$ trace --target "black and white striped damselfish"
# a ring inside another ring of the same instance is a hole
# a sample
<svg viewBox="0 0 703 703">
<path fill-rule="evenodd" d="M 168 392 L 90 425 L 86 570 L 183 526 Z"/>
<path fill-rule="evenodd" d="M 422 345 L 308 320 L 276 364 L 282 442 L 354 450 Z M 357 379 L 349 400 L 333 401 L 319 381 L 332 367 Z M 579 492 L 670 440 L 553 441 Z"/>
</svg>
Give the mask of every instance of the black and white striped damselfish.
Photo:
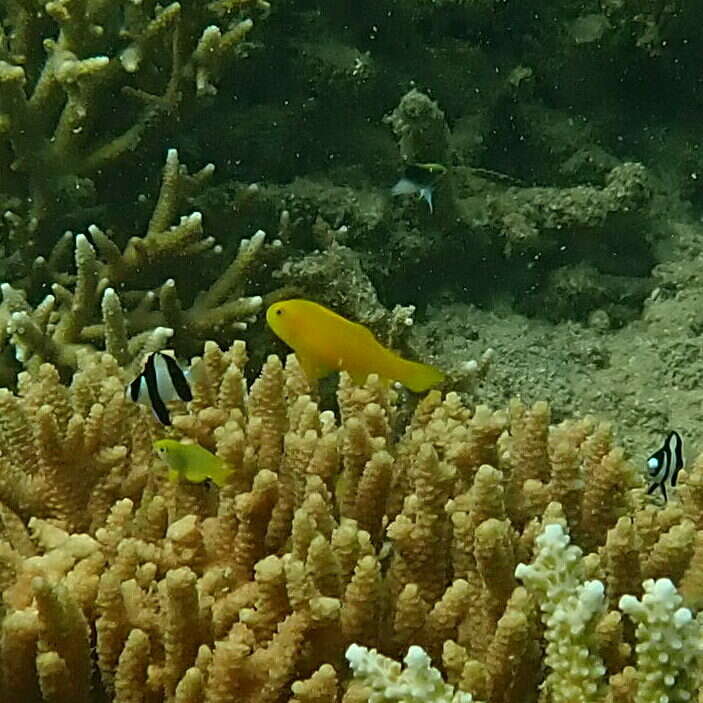
<svg viewBox="0 0 703 703">
<path fill-rule="evenodd" d="M 667 498 L 666 487 L 667 483 L 672 487 L 676 486 L 679 472 L 684 467 L 683 444 L 682 438 L 677 431 L 670 431 L 662 446 L 648 458 L 647 467 L 652 483 L 646 493 L 651 494 L 659 487 L 666 502 Z"/>
<path fill-rule="evenodd" d="M 168 354 L 161 352 L 154 352 L 147 356 L 143 370 L 128 386 L 127 393 L 132 401 L 149 406 L 157 420 L 166 426 L 171 424 L 170 414 L 167 406 L 168 402 L 179 399 L 185 402 L 192 400 L 192 394 L 188 377 L 175 359 Z"/>
</svg>

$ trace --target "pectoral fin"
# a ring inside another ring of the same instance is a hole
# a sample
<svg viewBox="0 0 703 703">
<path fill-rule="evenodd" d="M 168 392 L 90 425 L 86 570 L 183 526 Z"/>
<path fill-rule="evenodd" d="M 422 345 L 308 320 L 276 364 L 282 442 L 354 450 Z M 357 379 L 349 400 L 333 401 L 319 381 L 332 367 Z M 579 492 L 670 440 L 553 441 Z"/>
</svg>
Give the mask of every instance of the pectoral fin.
<svg viewBox="0 0 703 703">
<path fill-rule="evenodd" d="M 179 473 L 177 470 L 169 468 L 167 476 L 169 481 L 173 483 L 178 483 L 179 481 Z"/>
<path fill-rule="evenodd" d="M 185 477 L 189 482 L 197 484 L 201 483 L 208 478 L 208 471 L 199 465 L 198 467 L 189 467 L 185 473 Z"/>
<path fill-rule="evenodd" d="M 300 365 L 309 381 L 313 382 L 325 377 L 337 369 L 334 368 L 322 363 L 318 360 L 296 352 L 297 359 Z"/>
</svg>

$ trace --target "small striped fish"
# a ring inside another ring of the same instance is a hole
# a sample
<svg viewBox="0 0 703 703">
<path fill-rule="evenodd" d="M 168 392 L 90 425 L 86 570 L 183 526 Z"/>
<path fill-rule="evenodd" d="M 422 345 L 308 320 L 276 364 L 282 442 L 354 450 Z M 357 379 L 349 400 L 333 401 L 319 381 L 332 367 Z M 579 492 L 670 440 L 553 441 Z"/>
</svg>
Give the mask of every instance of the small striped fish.
<svg viewBox="0 0 703 703">
<path fill-rule="evenodd" d="M 682 439 L 678 432 L 672 430 L 667 436 L 662 446 L 647 459 L 647 467 L 652 483 L 647 491 L 648 495 L 653 493 L 659 487 L 666 502 L 667 498 L 666 487 L 667 483 L 672 487 L 676 486 L 678 475 L 684 464 Z"/>
<path fill-rule="evenodd" d="M 132 401 L 145 405 L 151 408 L 154 415 L 158 421 L 165 425 L 170 425 L 171 421 L 167 403 L 179 399 L 185 402 L 192 400 L 192 394 L 188 378 L 175 359 L 170 355 L 160 352 L 155 352 L 148 355 L 145 362 L 143 371 L 128 385 L 127 392 Z"/>
</svg>

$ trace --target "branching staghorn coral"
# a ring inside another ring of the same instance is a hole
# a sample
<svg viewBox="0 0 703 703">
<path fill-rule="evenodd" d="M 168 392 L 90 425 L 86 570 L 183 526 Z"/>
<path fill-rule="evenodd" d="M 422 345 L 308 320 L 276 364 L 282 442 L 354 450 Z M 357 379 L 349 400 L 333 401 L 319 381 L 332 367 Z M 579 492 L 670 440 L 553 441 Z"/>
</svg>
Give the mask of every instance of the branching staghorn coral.
<svg viewBox="0 0 703 703">
<path fill-rule="evenodd" d="M 92 203 L 96 177 L 119 160 L 172 132 L 174 124 L 192 109 L 200 97 L 213 94 L 223 71 L 243 52 L 245 38 L 253 26 L 252 16 L 268 12 L 266 0 L 213 0 L 209 2 L 174 2 L 163 5 L 151 2 L 84 0 L 64 0 L 16 2 L 12 0 L 0 7 L 0 179 L 5 193 L 20 196 L 27 230 L 50 242 L 60 233 L 52 231 L 50 219 L 58 213 Z"/>
<path fill-rule="evenodd" d="M 605 659 L 615 643 L 611 637 L 622 628 L 620 615 L 616 610 L 606 613 L 605 586 L 599 579 L 585 580 L 585 566 L 580 548 L 570 544 L 561 523 L 548 524 L 537 539 L 538 553 L 533 565 L 519 564 L 515 576 L 522 579 L 541 604 L 547 642 L 545 664 L 550 670 L 544 685 L 555 703 L 582 700 L 586 702 L 603 700 L 605 693 Z M 701 683 L 697 668 L 700 662 L 702 623 L 694 621 L 688 608 L 678 607 L 682 600 L 671 580 L 664 578 L 654 580 L 650 578 L 642 584 L 645 593 L 641 600 L 631 595 L 623 595 L 617 605 L 636 622 L 636 668 L 626 666 L 618 677 L 634 684 L 634 702 L 645 703 L 666 700 L 692 701 Z M 616 656 L 621 659 L 629 655 L 628 645 L 620 644 Z"/>
<path fill-rule="evenodd" d="M 407 703 L 423 703 L 431 701 L 449 703 L 472 703 L 472 697 L 468 694 L 454 691 L 453 687 L 442 682 L 441 673 L 432 667 L 428 656 L 420 647 L 412 646 L 404 659 L 406 669 L 401 672 L 398 663 L 371 650 L 352 644 L 347 650 L 346 656 L 355 675 L 365 680 L 373 691 L 368 699 L 370 703 L 384 703 L 384 701 L 403 701 Z"/>
<path fill-rule="evenodd" d="M 577 547 L 568 547 L 569 540 L 559 523 L 546 526 L 545 531 L 537 538 L 538 554 L 534 565 L 519 564 L 515 575 L 525 582 L 531 592 L 536 593 L 542 609 L 547 643 L 545 663 L 551 670 L 546 685 L 555 701 L 572 701 L 581 698 L 586 701 L 598 701 L 603 694 L 605 667 L 597 653 L 588 647 L 596 642 L 595 630 L 597 622 L 604 616 L 605 601 L 603 583 L 597 580 L 583 581 L 581 553 Z"/>
<path fill-rule="evenodd" d="M 205 338 L 228 336 L 242 330 L 261 308 L 261 296 L 245 296 L 245 289 L 251 269 L 263 253 L 265 234 L 260 230 L 249 239 L 242 239 L 236 256 L 224 270 L 217 260 L 222 254 L 222 247 L 204 233 L 201 213 L 196 211 L 178 218 L 178 212 L 188 194 L 198 188 L 214 169 L 211 164 L 192 176 L 180 162 L 174 149 L 168 151 L 160 192 L 144 236 L 130 238 L 121 250 L 113 238 L 94 225 L 84 234 L 66 233 L 48 258 L 37 257 L 32 264 L 33 273 L 22 289 L 5 282 L 0 288 L 3 300 L 0 309 L 0 347 L 9 352 L 26 368 L 35 369 L 45 361 L 53 362 L 64 375 L 77 369 L 79 351 L 94 348 L 106 349 L 123 366 L 138 367 L 145 353 L 172 346 L 180 353 L 194 353 Z M 193 260 L 199 261 L 202 269 L 223 270 L 214 281 L 210 280 L 195 297 L 180 297 L 177 279 L 186 290 L 192 289 Z M 51 281 L 51 292 L 32 307 L 24 290 L 31 294 L 46 287 Z M 173 271 L 175 278 L 163 279 L 163 268 Z"/>
<path fill-rule="evenodd" d="M 587 418 L 551 425 L 548 405 L 514 403 L 507 412 L 465 407 L 456 394 L 431 393 L 421 400 L 405 426 L 398 428 L 399 399 L 374 376 L 359 388 L 342 375 L 337 393 L 338 411 L 322 410 L 295 359 L 271 356 L 252 385 L 244 381 L 246 349 L 240 341 L 226 351 L 207 343 L 188 407 L 174 406 L 170 435 L 195 441 L 215 452 L 235 470 L 225 487 L 168 482 L 150 443 L 166 430 L 123 397 L 124 375 L 110 355 L 85 355 L 69 387 L 61 385 L 56 368 L 44 363 L 33 377 L 22 373 L 17 393 L 0 392 L 0 585 L 4 612 L 0 636 L 0 691 L 10 700 L 225 701 L 252 703 L 394 700 L 400 663 L 376 663 L 394 673 L 388 685 L 353 675 L 368 649 L 395 660 L 410 656 L 400 684 L 414 687 L 416 676 L 439 695 L 500 703 L 537 702 L 540 688 L 548 700 L 560 701 L 554 673 L 592 660 L 598 700 L 646 702 L 669 692 L 668 676 L 652 675 L 653 657 L 669 656 L 667 670 L 682 690 L 698 694 L 698 671 L 691 643 L 700 626 L 683 612 L 701 598 L 699 526 L 703 521 L 700 460 L 681 480 L 680 500 L 663 507 L 652 502 L 606 426 Z M 670 604 L 652 605 L 675 620 L 655 650 L 643 648 L 653 627 L 647 581 Z M 539 583 L 591 607 L 587 616 L 567 612 L 545 630 L 540 615 L 558 612 Z M 639 624 L 636 633 L 621 616 L 617 604 Z M 587 633 L 577 648 L 564 632 Z M 665 577 L 680 585 L 681 607 Z M 568 543 L 567 530 L 587 555 Z"/>
<path fill-rule="evenodd" d="M 680 606 L 682 599 L 669 579 L 648 580 L 643 583 L 645 593 L 641 600 L 629 595 L 622 596 L 619 604 L 621 609 L 630 615 L 637 624 L 637 647 L 638 669 L 636 675 L 638 682 L 637 703 L 661 700 L 662 683 L 669 692 L 668 699 L 684 701 L 691 700 L 698 691 L 700 676 L 698 669 L 703 648 L 701 641 L 701 622 L 693 620 L 691 610 Z"/>
</svg>

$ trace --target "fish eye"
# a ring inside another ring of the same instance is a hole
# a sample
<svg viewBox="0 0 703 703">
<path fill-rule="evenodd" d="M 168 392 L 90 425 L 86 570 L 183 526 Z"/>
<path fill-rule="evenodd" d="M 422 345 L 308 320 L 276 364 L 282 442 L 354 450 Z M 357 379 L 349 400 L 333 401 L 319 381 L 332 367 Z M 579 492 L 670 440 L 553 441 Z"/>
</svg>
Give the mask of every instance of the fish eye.
<svg viewBox="0 0 703 703">
<path fill-rule="evenodd" d="M 276 310 L 276 315 L 281 315 L 283 311 L 280 308 Z"/>
</svg>

